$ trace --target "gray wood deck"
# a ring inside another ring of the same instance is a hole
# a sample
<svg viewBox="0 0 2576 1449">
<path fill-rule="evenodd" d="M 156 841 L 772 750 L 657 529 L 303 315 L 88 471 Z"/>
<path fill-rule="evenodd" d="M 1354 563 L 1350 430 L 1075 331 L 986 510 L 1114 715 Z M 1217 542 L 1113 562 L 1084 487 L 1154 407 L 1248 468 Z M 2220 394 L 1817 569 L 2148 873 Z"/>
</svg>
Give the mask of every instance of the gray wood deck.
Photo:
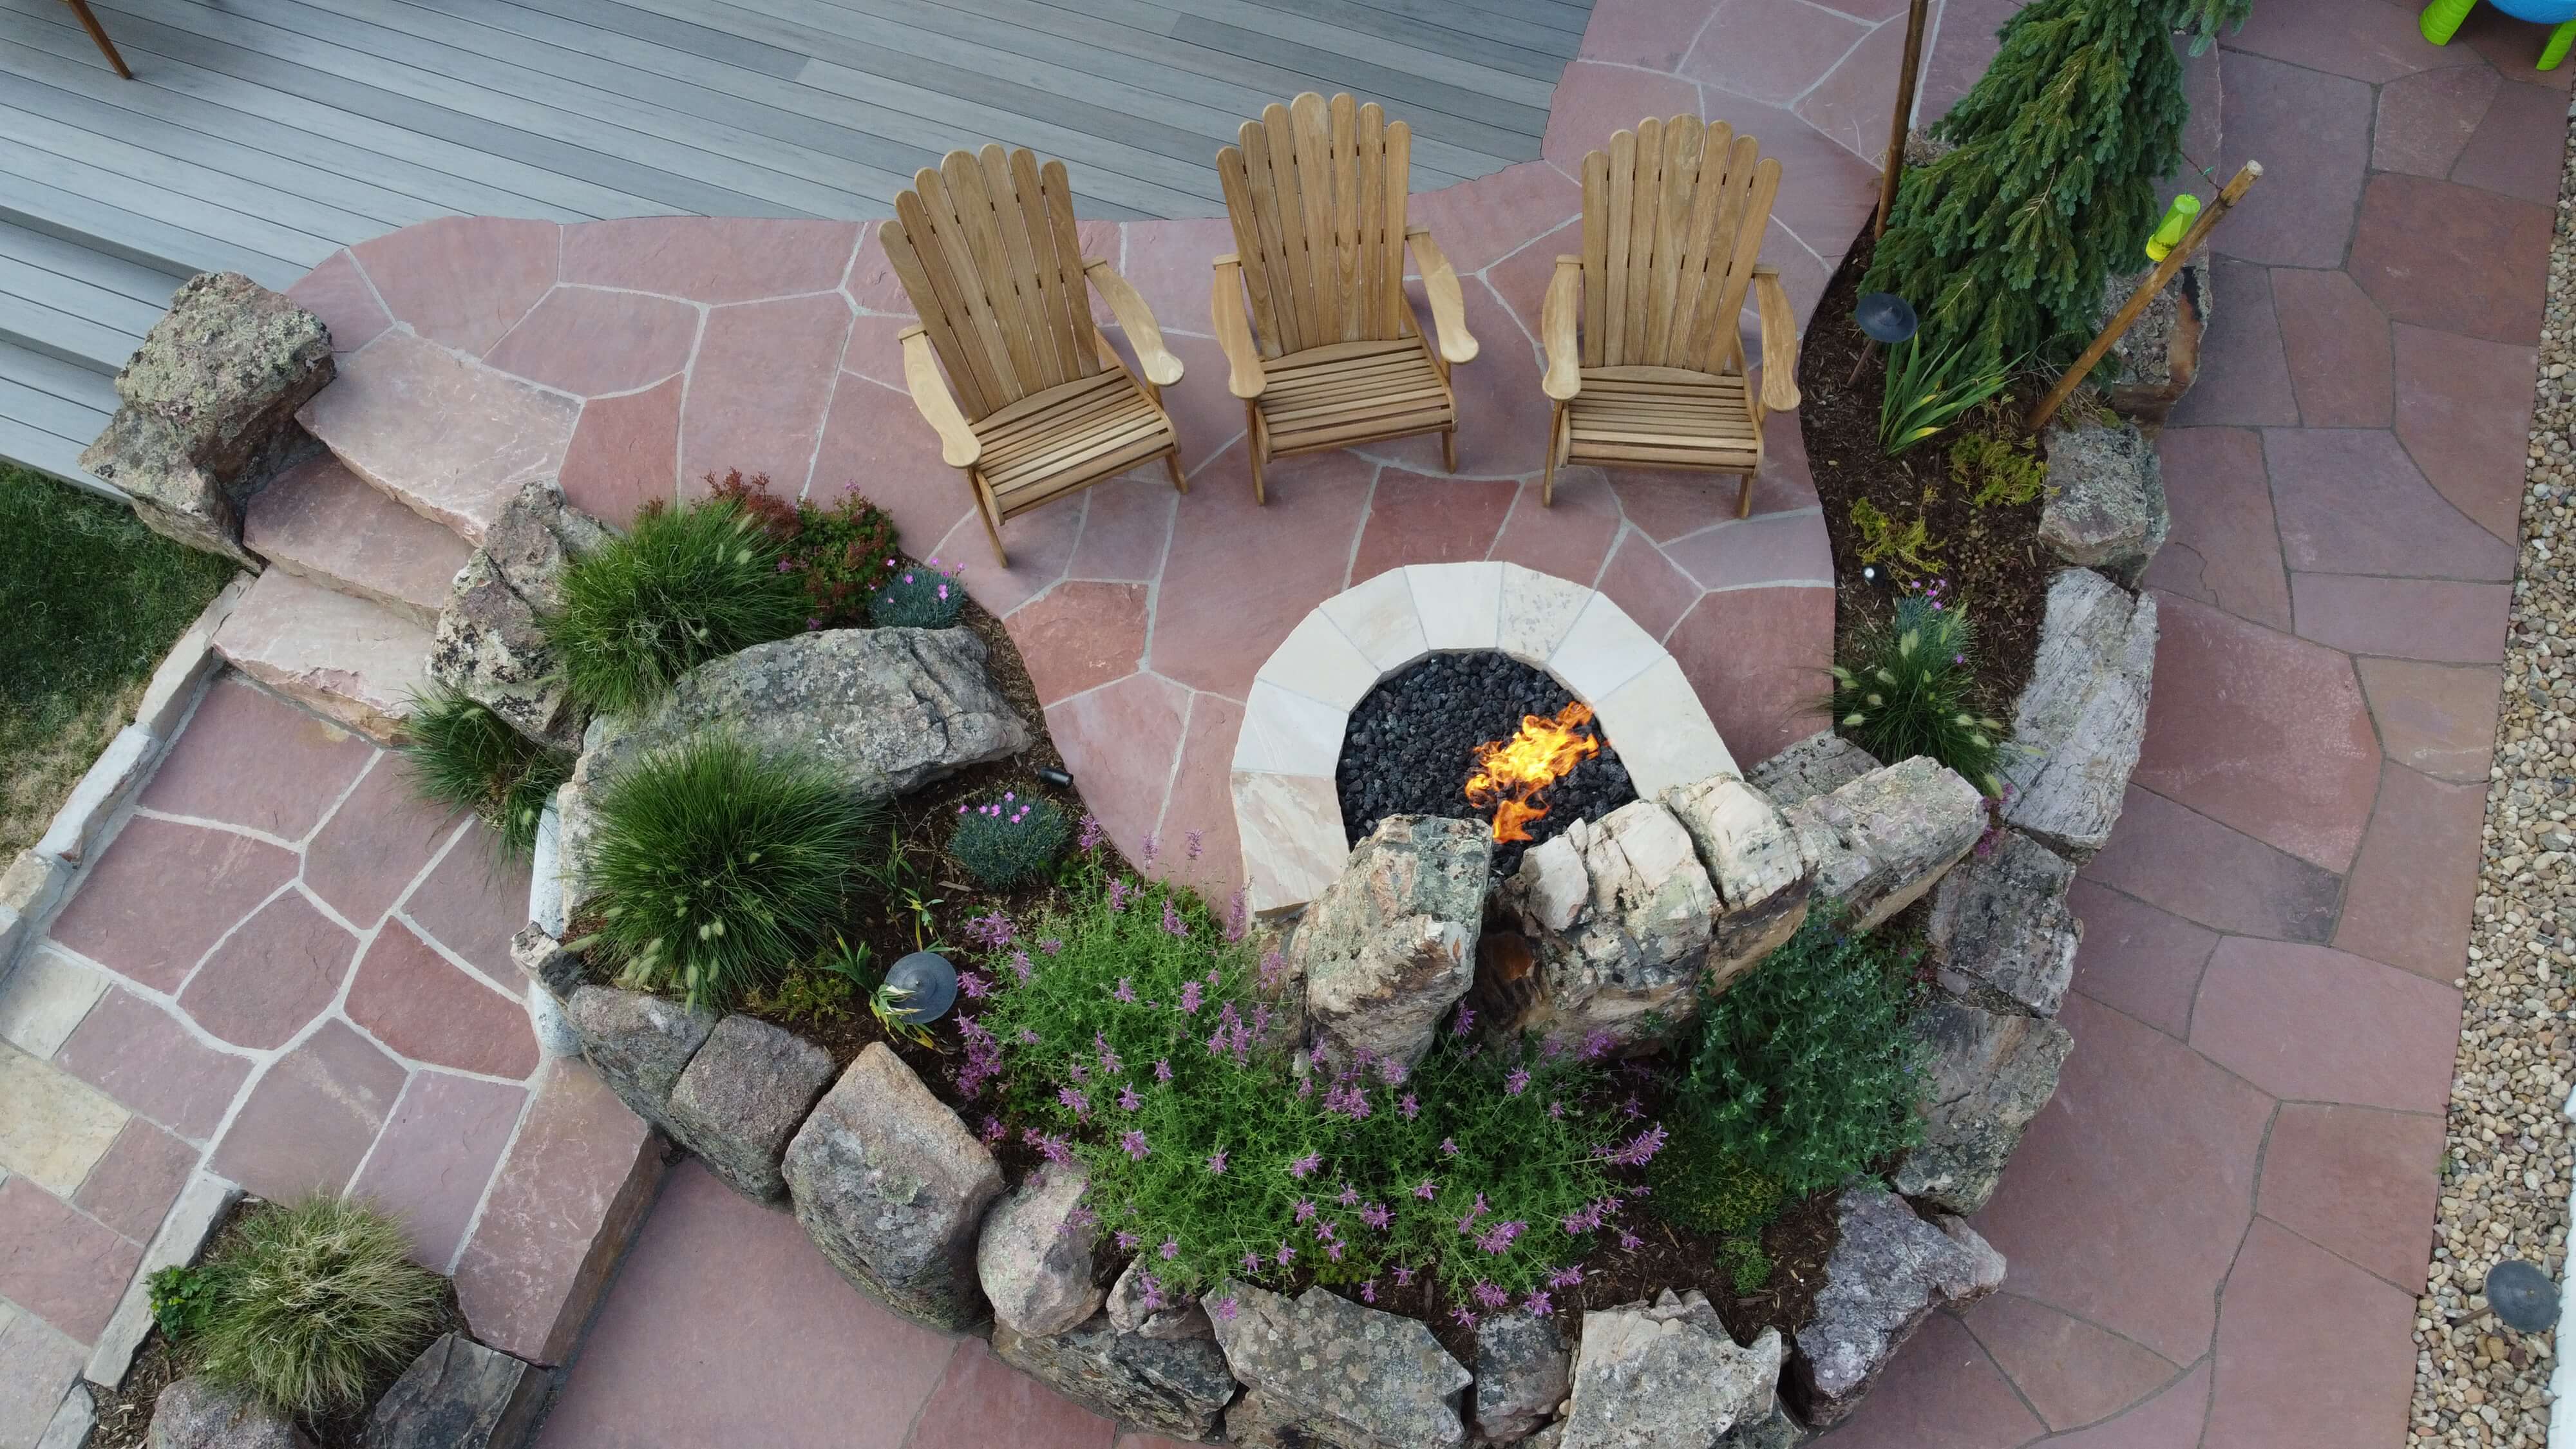
<svg viewBox="0 0 2576 1449">
<path fill-rule="evenodd" d="M 119 81 L 59 0 L 0 0 L 0 455 L 63 474 L 115 402 L 105 384 L 181 277 L 228 268 L 281 288 L 338 247 L 443 214 L 497 214 L 568 220 L 646 214 L 883 216 L 915 170 L 951 148 L 1001 140 L 1066 160 L 1086 215 L 1120 218 L 1218 215 L 1223 210 L 1212 155 L 1261 104 L 1305 90 L 1352 90 L 1413 124 L 1416 188 L 1428 189 L 1537 157 L 1555 79 L 1578 46 L 1591 0 L 207 0 L 96 0 L 94 7 L 139 78 Z"/>
</svg>

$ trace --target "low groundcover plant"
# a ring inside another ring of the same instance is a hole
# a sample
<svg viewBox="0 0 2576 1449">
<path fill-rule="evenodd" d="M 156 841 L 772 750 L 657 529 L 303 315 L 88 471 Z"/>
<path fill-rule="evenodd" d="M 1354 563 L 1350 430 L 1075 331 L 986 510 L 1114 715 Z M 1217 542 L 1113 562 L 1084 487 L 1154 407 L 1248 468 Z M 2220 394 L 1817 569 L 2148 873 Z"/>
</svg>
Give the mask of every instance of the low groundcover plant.
<svg viewBox="0 0 2576 1449">
<path fill-rule="evenodd" d="M 958 579 L 963 567 L 943 568 L 935 556 L 923 565 L 903 565 L 891 557 L 886 561 L 890 576 L 868 600 L 867 610 L 869 622 L 874 627 L 948 628 L 958 623 L 968 596 Z"/>
</svg>

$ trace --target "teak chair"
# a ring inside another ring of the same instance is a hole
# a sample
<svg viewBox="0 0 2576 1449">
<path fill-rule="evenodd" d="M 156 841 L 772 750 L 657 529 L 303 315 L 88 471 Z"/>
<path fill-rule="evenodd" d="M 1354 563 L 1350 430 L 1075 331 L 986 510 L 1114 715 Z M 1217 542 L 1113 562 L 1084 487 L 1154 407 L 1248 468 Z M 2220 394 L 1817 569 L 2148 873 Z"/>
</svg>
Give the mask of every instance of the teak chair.
<svg viewBox="0 0 2576 1449">
<path fill-rule="evenodd" d="M 1477 344 L 1465 326 L 1460 282 L 1427 228 L 1407 225 L 1410 127 L 1386 121 L 1381 106 L 1305 93 L 1241 126 L 1239 145 L 1221 149 L 1217 164 L 1238 251 L 1215 259 L 1213 310 L 1215 330 L 1229 362 L 1229 391 L 1245 401 L 1255 501 L 1266 501 L 1264 463 L 1279 456 L 1436 431 L 1442 433 L 1445 464 L 1456 468 L 1456 404 L 1448 370 L 1477 356 Z M 1422 333 L 1403 284 L 1408 243 L 1422 274 L 1439 342 L 1436 352 Z"/>
<path fill-rule="evenodd" d="M 906 382 L 917 409 L 940 437 L 944 462 L 965 471 L 998 560 L 1008 566 L 999 531 L 1007 520 L 1161 456 L 1175 488 L 1185 493 L 1174 426 L 1159 393 L 1184 375 L 1141 296 L 1102 259 L 1081 258 L 1065 166 L 988 143 L 978 154 L 953 151 L 896 198 L 897 219 L 881 227 L 882 246 L 921 321 L 900 333 Z M 1094 325 L 1088 288 L 1097 288 L 1136 352 L 1144 377 L 1133 376 Z"/>
<path fill-rule="evenodd" d="M 1543 390 L 1555 403 L 1541 502 L 1551 504 L 1554 472 L 1568 462 L 1740 473 L 1737 517 L 1748 514 L 1753 480 L 1763 460 L 1763 425 L 1768 412 L 1798 406 L 1796 319 L 1774 268 L 1755 264 L 1782 172 L 1777 159 L 1759 157 L 1756 139 L 1684 114 L 1615 133 L 1607 150 L 1590 152 L 1582 168 L 1583 255 L 1560 255 L 1542 308 Z M 1758 302 L 1763 368 L 1759 394 L 1749 389 L 1737 320 L 1749 286 Z"/>
</svg>

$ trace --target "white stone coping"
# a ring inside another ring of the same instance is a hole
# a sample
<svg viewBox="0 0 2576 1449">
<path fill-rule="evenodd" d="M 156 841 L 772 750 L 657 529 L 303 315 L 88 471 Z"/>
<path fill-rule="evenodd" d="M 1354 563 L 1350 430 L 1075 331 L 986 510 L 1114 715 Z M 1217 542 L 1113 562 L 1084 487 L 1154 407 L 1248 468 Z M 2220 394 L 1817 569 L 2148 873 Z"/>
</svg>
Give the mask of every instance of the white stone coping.
<svg viewBox="0 0 2576 1449">
<path fill-rule="evenodd" d="M 111 1390 L 122 1382 L 141 1343 L 154 1321 L 149 1302 L 149 1279 L 161 1269 L 194 1262 L 226 1208 L 242 1195 L 240 1187 L 202 1168 L 195 1173 L 165 1217 L 85 1365 L 82 1376 L 89 1382 Z"/>
<path fill-rule="evenodd" d="M 1334 777 L 1350 713 L 1375 685 L 1431 653 L 1495 651 L 1548 672 L 1595 712 L 1598 729 L 1619 754 L 1641 799 L 1737 767 L 1711 719 L 1674 659 L 1614 601 L 1600 591 L 1507 562 L 1419 564 L 1390 570 L 1322 602 L 1293 629 L 1255 675 L 1232 764 L 1231 789 L 1251 909 L 1271 915 L 1304 905 L 1339 873 L 1349 853 Z"/>
</svg>

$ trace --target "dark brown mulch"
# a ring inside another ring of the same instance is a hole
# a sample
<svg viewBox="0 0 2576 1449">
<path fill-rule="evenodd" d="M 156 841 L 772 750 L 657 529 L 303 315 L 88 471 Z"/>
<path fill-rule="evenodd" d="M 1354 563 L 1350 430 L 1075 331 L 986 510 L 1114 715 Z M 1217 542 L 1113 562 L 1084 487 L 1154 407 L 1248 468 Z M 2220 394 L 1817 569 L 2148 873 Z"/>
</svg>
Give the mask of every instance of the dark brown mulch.
<svg viewBox="0 0 2576 1449">
<path fill-rule="evenodd" d="M 1951 598 L 1966 606 L 1981 643 L 1974 664 L 1981 707 L 2007 722 L 2031 670 L 2049 579 L 2063 566 L 2036 539 L 2041 504 L 1976 507 L 1950 474 L 1949 446 L 1965 430 L 2016 440 L 2027 436 L 2019 421 L 2042 385 L 2023 380 L 1996 401 L 1945 431 L 1891 458 L 1880 451 L 1878 435 L 1886 352 L 1877 350 L 1852 384 L 1853 366 L 1867 341 L 1850 318 L 1875 244 L 1864 230 L 1829 285 L 1803 342 L 1799 373 L 1802 432 L 1833 549 L 1837 586 L 1837 654 L 1841 656 L 1859 631 L 1890 618 L 1895 590 L 1863 581 L 1858 539 L 1849 519 L 1853 503 L 1865 499 L 1901 524 L 1923 517 Z"/>
</svg>

